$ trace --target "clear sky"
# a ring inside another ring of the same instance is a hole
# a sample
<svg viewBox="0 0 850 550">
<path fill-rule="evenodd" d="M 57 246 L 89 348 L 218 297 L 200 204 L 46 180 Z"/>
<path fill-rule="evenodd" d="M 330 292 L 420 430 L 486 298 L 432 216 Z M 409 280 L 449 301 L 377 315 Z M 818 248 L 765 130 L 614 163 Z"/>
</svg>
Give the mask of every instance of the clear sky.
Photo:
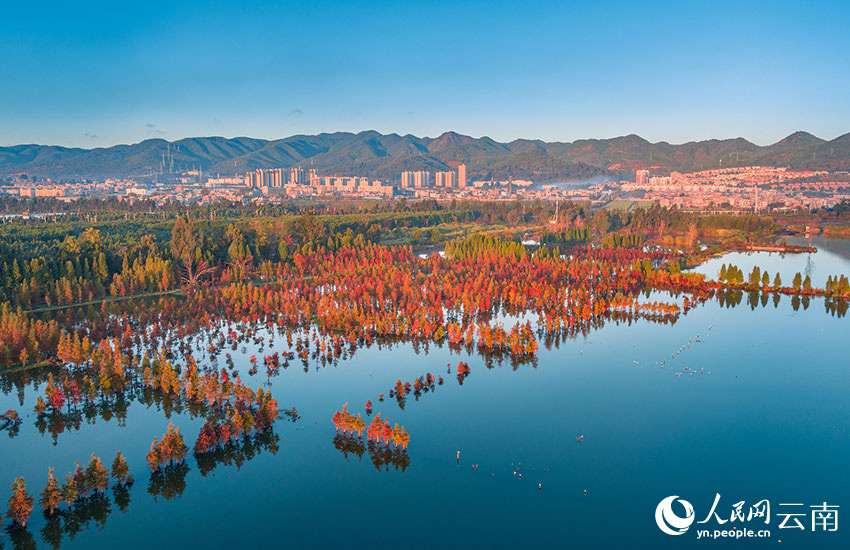
<svg viewBox="0 0 850 550">
<path fill-rule="evenodd" d="M 713 137 L 744 137 L 762 145 L 802 128 L 828 140 L 850 131 L 850 1 L 639 1 L 529 2 L 400 1 L 200 2 L 69 2 L 8 0 L 0 11 L 0 144 L 43 143 L 91 147 L 134 142 L 155 136 L 167 139 L 207 135 L 277 138 L 299 133 L 367 130 L 434 136 L 448 130 L 505 141 L 521 137 L 563 141 L 637 133 L 652 141 L 682 142 Z"/>
</svg>

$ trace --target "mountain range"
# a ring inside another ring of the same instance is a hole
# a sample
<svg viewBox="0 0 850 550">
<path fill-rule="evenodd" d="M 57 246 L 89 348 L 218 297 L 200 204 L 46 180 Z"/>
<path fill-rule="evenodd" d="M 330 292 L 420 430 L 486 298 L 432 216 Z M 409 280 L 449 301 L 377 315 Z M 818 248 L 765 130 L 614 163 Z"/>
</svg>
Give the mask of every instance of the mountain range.
<svg viewBox="0 0 850 550">
<path fill-rule="evenodd" d="M 30 144 L 0 147 L 0 175 L 22 174 L 65 179 L 81 179 L 115 177 L 143 177 L 161 170 L 165 160 L 165 172 L 173 165 L 175 172 L 198 167 L 208 174 L 232 175 L 259 168 L 314 167 L 323 175 L 360 175 L 390 180 L 397 179 L 402 170 L 447 170 L 465 162 L 470 178 L 531 179 L 538 181 L 579 180 L 601 175 L 619 176 L 633 173 L 638 169 L 648 169 L 657 174 L 724 167 L 754 165 L 786 166 L 803 169 L 850 170 L 850 132 L 828 142 L 801 130 L 771 145 L 759 146 L 741 138 L 672 144 L 665 142 L 652 143 L 635 134 L 607 139 L 588 139 L 571 142 L 551 142 L 523 139 L 502 143 L 487 137 L 475 138 L 449 131 L 435 138 L 362 131 L 358 133 L 342 132 L 292 136 L 274 140 L 249 138 L 195 137 L 170 142 L 163 139 L 150 139 L 135 144 L 89 149 Z"/>
</svg>

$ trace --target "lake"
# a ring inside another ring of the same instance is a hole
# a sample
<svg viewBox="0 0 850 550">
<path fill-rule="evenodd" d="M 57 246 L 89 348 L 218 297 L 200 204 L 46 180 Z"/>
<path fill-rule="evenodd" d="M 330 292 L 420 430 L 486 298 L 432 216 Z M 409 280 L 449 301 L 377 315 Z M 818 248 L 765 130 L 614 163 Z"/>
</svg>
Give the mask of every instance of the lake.
<svg viewBox="0 0 850 550">
<path fill-rule="evenodd" d="M 826 239 L 822 237 L 813 237 L 811 245 L 819 250 L 813 254 L 802 253 L 786 254 L 763 252 L 732 252 L 710 260 L 695 268 L 695 272 L 703 273 L 708 277 L 716 279 L 723 264 L 734 264 L 743 271 L 745 278 L 750 274 L 756 265 L 763 271 L 767 270 L 772 281 L 774 276 L 778 271 L 784 285 L 790 286 L 795 274 L 799 272 L 804 277 L 810 275 L 813 287 L 823 288 L 829 276 L 840 274 L 848 275 L 847 267 L 850 262 L 850 240 Z M 785 239 L 789 245 L 809 246 L 808 239 L 798 237 Z"/>
<path fill-rule="evenodd" d="M 533 546 L 549 548 L 695 547 L 709 544 L 697 539 L 695 523 L 684 536 L 666 536 L 655 523 L 656 505 L 673 494 L 693 504 L 697 522 L 706 518 L 717 493 L 722 497 L 716 510 L 728 519 L 734 504 L 744 500 L 744 512 L 762 498 L 771 501 L 770 538 L 735 541 L 736 545 L 767 547 L 782 542 L 806 548 L 849 548 L 850 531 L 811 532 L 810 505 L 850 505 L 850 399 L 848 319 L 827 313 L 822 298 L 794 308 L 788 295 L 751 309 L 745 297 L 739 306 L 729 308 L 712 299 L 668 325 L 649 321 L 611 322 L 587 335 L 540 349 L 536 361 L 514 367 L 507 361 L 487 366 L 481 355 L 402 343 L 364 348 L 333 366 L 292 362 L 269 382 L 281 409 L 297 407 L 298 421 L 277 420 L 273 431 L 280 440 L 260 442 L 236 463 L 201 467 L 190 454 L 183 492 L 170 498 L 149 494 L 150 471 L 143 460 L 153 437 L 163 434 L 169 421 L 181 428 L 191 449 L 204 419 L 130 402 L 124 420 L 98 416 L 56 436 L 39 433 L 33 408 L 45 386 L 15 386 L 20 376 L 4 376 L 0 410 L 17 409 L 24 418 L 18 434 L 10 440 L 2 431 L 0 479 L 8 487 L 16 476 L 24 476 L 36 501 L 52 465 L 59 479 L 95 452 L 108 466 L 117 449 L 125 454 L 135 481 L 123 512 L 111 491 L 108 515 L 102 509 L 75 534 L 62 536 L 61 548 L 295 547 L 416 548 L 449 547 L 511 548 Z M 330 416 L 347 402 L 352 413 L 364 412 L 365 400 L 372 399 L 374 412 L 404 426 L 413 439 L 405 454 L 382 461 L 336 435 Z M 708 262 L 697 270 L 714 275 L 722 263 L 735 263 L 747 274 L 756 264 L 789 283 L 795 272 L 809 269 L 816 287 L 834 273 L 850 274 L 850 259 L 836 250 L 845 243 L 817 242 L 817 255 L 735 254 Z M 231 355 L 252 388 L 265 381 L 264 372 L 249 377 L 249 356 L 287 350 L 286 339 L 276 335 L 274 346 L 249 344 Z M 408 382 L 429 372 L 445 380 L 432 391 L 408 395 L 403 409 L 388 394 L 398 378 Z M 780 503 L 801 503 L 806 530 L 778 529 Z M 37 509 L 28 528 L 38 547 L 47 546 L 41 532 L 47 524 Z M 710 529 L 761 528 L 758 521 L 720 526 L 712 519 Z M 471 373 L 458 379 L 457 362 L 468 362 Z M 8 534 L 0 542 L 13 547 Z"/>
</svg>

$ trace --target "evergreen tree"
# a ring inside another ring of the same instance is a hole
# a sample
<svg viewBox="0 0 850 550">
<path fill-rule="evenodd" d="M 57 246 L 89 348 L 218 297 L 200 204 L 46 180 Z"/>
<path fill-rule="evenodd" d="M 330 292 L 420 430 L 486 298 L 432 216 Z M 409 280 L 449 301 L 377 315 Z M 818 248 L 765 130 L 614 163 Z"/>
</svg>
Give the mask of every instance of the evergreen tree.
<svg viewBox="0 0 850 550">
<path fill-rule="evenodd" d="M 101 283 L 105 283 L 107 281 L 109 274 L 105 255 L 101 252 L 98 257 L 97 271 L 97 275 Z"/>
<path fill-rule="evenodd" d="M 761 279 L 761 274 L 759 266 L 755 266 L 752 271 L 749 277 L 749 284 L 752 286 L 759 286 Z"/>
<path fill-rule="evenodd" d="M 187 216 L 179 216 L 172 229 L 171 248 L 172 256 L 177 262 L 190 264 L 195 258 L 195 251 L 202 239 L 200 232 L 196 231 L 193 221 Z"/>
</svg>

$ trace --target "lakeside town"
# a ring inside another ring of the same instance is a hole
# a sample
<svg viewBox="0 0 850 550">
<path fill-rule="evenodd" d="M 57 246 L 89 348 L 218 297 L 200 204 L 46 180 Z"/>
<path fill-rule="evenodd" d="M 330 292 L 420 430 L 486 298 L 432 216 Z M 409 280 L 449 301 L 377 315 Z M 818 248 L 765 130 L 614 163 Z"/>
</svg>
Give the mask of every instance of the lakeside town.
<svg viewBox="0 0 850 550">
<path fill-rule="evenodd" d="M 146 199 L 157 203 L 180 202 L 190 205 L 203 205 L 226 201 L 244 204 L 266 204 L 302 199 L 358 198 L 371 199 L 397 198 L 447 200 L 457 199 L 495 201 L 504 200 L 579 200 L 601 205 L 616 201 L 648 202 L 688 210 L 713 211 L 750 211 L 757 212 L 828 208 L 850 199 L 850 171 L 801 170 L 769 166 L 748 166 L 683 173 L 678 172 L 658 173 L 646 169 L 636 170 L 633 177 L 618 179 L 604 177 L 582 182 L 552 182 L 540 183 L 529 180 L 497 180 L 469 179 L 465 164 L 458 164 L 454 171 L 403 171 L 391 182 L 361 176 L 320 174 L 317 169 L 289 168 L 258 169 L 234 175 L 207 174 L 197 168 L 144 179 L 131 178 L 73 181 L 63 181 L 19 175 L 0 178 L 0 196 L 31 198 L 52 198 L 68 202 L 83 198 L 133 200 Z"/>
</svg>

